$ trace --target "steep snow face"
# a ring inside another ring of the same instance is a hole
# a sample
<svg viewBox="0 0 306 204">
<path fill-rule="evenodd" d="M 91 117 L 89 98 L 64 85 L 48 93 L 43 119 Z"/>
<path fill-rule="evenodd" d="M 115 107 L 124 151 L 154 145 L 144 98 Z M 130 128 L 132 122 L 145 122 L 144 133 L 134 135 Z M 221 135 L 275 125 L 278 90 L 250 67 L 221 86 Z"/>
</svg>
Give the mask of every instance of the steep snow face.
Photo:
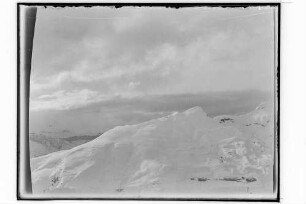
<svg viewBox="0 0 306 204">
<path fill-rule="evenodd" d="M 262 126 L 255 126 L 262 129 L 256 132 L 253 126 L 241 126 L 241 122 L 236 125 L 236 120 L 257 121 L 266 122 L 269 118 L 269 114 L 265 115 L 261 113 L 262 109 L 243 116 L 230 117 L 235 121 L 230 125 L 220 122 L 221 118 L 209 118 L 199 106 L 180 113 L 174 113 L 169 116 L 134 125 L 121 126 L 108 131 L 94 140 L 71 149 L 53 153 L 33 159 L 31 161 L 33 188 L 35 194 L 75 197 L 85 196 L 100 197 L 163 197 L 208 197 L 213 195 L 222 194 L 229 198 L 229 191 L 233 191 L 232 197 L 238 197 L 244 194 L 249 194 L 254 197 L 266 194 L 270 196 L 272 191 L 272 150 L 266 151 L 266 140 L 251 136 L 254 131 L 261 137 L 266 137 L 270 129 Z"/>
</svg>

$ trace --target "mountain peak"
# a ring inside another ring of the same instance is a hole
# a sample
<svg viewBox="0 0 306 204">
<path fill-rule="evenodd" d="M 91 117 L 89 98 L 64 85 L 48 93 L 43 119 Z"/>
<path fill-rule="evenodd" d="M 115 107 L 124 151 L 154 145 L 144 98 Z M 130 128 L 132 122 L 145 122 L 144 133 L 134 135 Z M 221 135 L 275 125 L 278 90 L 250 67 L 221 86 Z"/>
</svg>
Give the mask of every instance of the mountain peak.
<svg viewBox="0 0 306 204">
<path fill-rule="evenodd" d="M 194 107 L 189 109 L 184 112 L 186 115 L 189 115 L 197 113 L 201 113 L 204 114 L 202 113 L 206 114 L 205 113 L 201 107 L 200 106 L 196 106 Z"/>
</svg>

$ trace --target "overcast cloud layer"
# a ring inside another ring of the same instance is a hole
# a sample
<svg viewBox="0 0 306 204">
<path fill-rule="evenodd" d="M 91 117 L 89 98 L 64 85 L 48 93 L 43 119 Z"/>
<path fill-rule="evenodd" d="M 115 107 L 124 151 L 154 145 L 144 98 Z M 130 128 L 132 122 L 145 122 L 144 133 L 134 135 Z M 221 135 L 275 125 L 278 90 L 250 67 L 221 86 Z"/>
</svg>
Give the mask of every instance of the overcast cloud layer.
<svg viewBox="0 0 306 204">
<path fill-rule="evenodd" d="M 130 97 L 145 95 L 183 94 L 225 91 L 239 91 L 254 90 L 269 91 L 273 90 L 274 52 L 273 9 L 268 7 L 259 9 L 255 8 L 191 8 L 177 9 L 155 8 L 134 8 L 130 7 L 117 9 L 104 7 L 96 8 L 42 8 L 38 10 L 34 41 L 33 62 L 31 80 L 31 110 L 54 109 L 69 109 L 87 105 L 94 102 L 106 100 L 115 96 Z"/>
<path fill-rule="evenodd" d="M 126 7 L 118 9 L 105 7 L 85 8 L 56 8 L 48 7 L 38 9 L 34 40 L 31 78 L 30 119 L 30 131 L 47 131 L 102 132 L 118 125 L 133 124 L 170 114 L 174 111 L 182 111 L 195 106 L 200 106 L 210 115 L 229 113 L 233 114 L 252 110 L 261 102 L 273 99 L 274 79 L 274 30 L 273 7 L 250 8 L 211 8 L 207 7 L 178 9 L 141 7 L 141 8 Z"/>
</svg>

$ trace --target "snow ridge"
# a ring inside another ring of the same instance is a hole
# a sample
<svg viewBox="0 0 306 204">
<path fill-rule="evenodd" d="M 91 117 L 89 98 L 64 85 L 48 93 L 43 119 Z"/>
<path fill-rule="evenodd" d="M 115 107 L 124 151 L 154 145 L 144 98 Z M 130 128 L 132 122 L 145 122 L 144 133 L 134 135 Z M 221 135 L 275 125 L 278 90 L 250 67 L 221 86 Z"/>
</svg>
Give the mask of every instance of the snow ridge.
<svg viewBox="0 0 306 204">
<path fill-rule="evenodd" d="M 231 179 L 235 181 L 251 181 L 270 188 L 270 184 L 265 184 L 265 177 L 271 177 L 272 155 L 271 140 L 267 139 L 272 130 L 269 125 L 269 113 L 263 108 L 257 109 L 248 114 L 240 116 L 223 116 L 212 118 L 208 117 L 201 107 L 195 107 L 180 113 L 175 113 L 165 117 L 134 125 L 120 126 L 106 132 L 97 138 L 89 142 L 70 149 L 31 159 L 33 190 L 35 194 L 69 194 L 77 196 L 81 192 L 89 195 L 110 196 L 158 196 L 162 191 L 165 196 L 180 192 L 188 192 L 201 193 L 215 189 L 194 182 L 195 178 L 206 177 L 200 181 L 221 182 L 229 181 L 223 178 L 241 176 L 241 179 Z M 248 125 L 249 121 L 255 123 L 261 121 L 260 125 Z M 252 176 L 246 180 L 244 176 Z"/>
</svg>

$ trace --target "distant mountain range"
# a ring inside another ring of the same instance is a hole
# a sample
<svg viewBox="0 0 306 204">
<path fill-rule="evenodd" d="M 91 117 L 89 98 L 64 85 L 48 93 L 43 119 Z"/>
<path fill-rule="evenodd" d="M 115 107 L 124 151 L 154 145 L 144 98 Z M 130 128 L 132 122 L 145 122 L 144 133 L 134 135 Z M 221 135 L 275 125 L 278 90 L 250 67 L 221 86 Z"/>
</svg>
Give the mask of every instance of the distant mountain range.
<svg viewBox="0 0 306 204">
<path fill-rule="evenodd" d="M 35 133 L 31 133 L 30 136 L 30 156 L 31 158 L 39 156 L 62 150 L 65 150 L 70 149 L 81 144 L 88 142 L 100 136 L 100 133 L 99 135 L 87 136 L 89 135 L 81 136 L 74 136 L 62 138 L 54 137 L 47 136 L 41 133 L 39 134 Z"/>
</svg>

